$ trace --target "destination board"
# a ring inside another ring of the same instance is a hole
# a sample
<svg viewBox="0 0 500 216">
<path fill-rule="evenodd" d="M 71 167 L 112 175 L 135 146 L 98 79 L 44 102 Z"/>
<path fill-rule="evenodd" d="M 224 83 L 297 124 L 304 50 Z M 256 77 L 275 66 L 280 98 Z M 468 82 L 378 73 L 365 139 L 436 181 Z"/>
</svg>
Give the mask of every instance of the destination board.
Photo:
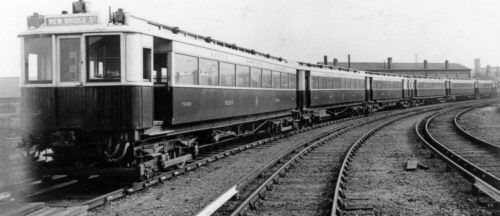
<svg viewBox="0 0 500 216">
<path fill-rule="evenodd" d="M 47 18 L 46 21 L 46 25 L 49 26 L 57 26 L 78 25 L 91 25 L 98 24 L 98 16 L 94 15 L 96 16 L 81 16 L 61 17 L 55 17 Z"/>
</svg>

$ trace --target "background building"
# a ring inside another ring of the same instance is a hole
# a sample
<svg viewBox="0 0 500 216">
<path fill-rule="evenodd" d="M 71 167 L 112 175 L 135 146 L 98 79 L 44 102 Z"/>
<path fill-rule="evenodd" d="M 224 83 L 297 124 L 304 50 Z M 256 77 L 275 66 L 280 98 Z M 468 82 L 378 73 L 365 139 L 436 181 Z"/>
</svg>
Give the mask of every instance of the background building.
<svg viewBox="0 0 500 216">
<path fill-rule="evenodd" d="M 327 62 L 327 64 L 343 67 L 347 67 L 366 71 L 404 75 L 415 76 L 442 77 L 443 78 L 454 78 L 467 79 L 471 78 L 471 69 L 464 66 L 460 64 L 454 63 L 449 63 L 447 59 L 444 63 L 430 63 L 425 60 L 421 63 L 410 63 L 392 62 L 392 58 L 388 58 L 386 62 L 337 62 L 335 58 L 333 62 Z"/>
<path fill-rule="evenodd" d="M 493 79 L 499 81 L 500 81 L 500 66 L 492 66 L 488 65 L 485 67 L 481 67 L 479 58 L 475 59 L 474 60 L 474 73 L 473 78 L 478 79 Z"/>
</svg>

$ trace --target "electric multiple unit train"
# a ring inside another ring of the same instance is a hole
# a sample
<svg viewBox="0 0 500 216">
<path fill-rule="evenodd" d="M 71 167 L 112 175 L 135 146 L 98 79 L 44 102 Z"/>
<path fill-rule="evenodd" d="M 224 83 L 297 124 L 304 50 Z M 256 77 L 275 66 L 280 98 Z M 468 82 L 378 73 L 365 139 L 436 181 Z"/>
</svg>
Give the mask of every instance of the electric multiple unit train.
<svg viewBox="0 0 500 216">
<path fill-rule="evenodd" d="M 28 30 L 20 34 L 22 55 L 22 113 L 23 143 L 37 163 L 41 176 L 64 174 L 81 177 L 95 174 L 111 176 L 149 176 L 156 171 L 182 164 L 196 156 L 200 146 L 262 131 L 273 134 L 310 125 L 329 117 L 364 114 L 388 107 L 406 107 L 418 104 L 465 98 L 490 97 L 496 94 L 496 83 L 492 81 L 481 81 L 399 76 L 373 73 L 345 68 L 291 61 L 192 33 L 134 16 L 121 10 L 109 14 L 89 13 L 85 2 L 73 2 L 73 13 L 43 16 L 35 13 L 28 18 Z"/>
</svg>

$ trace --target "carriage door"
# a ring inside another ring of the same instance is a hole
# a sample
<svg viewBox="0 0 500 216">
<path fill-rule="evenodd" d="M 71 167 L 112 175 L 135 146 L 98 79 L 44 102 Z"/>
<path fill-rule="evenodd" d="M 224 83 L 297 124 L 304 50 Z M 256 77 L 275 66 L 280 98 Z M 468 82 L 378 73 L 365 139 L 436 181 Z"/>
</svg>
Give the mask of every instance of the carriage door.
<svg viewBox="0 0 500 216">
<path fill-rule="evenodd" d="M 451 95 L 451 82 L 449 81 L 445 81 L 445 95 L 447 96 Z"/>
<path fill-rule="evenodd" d="M 85 111 L 85 107 L 84 100 L 80 86 L 82 86 L 81 69 L 82 62 L 81 57 L 81 36 L 58 36 L 56 42 L 56 85 L 63 88 L 57 88 L 55 93 L 56 113 L 58 113 L 56 120 L 60 128 L 69 128 L 78 127 L 84 124 L 85 119 L 82 115 Z"/>
<path fill-rule="evenodd" d="M 311 72 L 309 71 L 305 71 L 305 87 L 306 101 L 306 106 L 309 107 L 310 107 L 311 103 Z"/>
<path fill-rule="evenodd" d="M 417 80 L 413 80 L 413 87 L 412 85 L 413 95 L 411 96 L 415 97 L 419 96 L 417 94 L 418 91 L 417 90 Z"/>
<path fill-rule="evenodd" d="M 81 66 L 82 62 L 81 57 L 81 36 L 59 36 L 57 42 L 57 49 L 58 53 L 57 57 L 58 65 L 58 85 L 72 86 L 81 85 Z"/>
<path fill-rule="evenodd" d="M 372 82 L 373 78 L 371 77 L 365 77 L 365 101 L 372 101 L 373 97 Z"/>
<path fill-rule="evenodd" d="M 408 89 L 410 98 L 413 98 L 414 97 L 414 93 L 413 80 L 408 80 Z"/>
<path fill-rule="evenodd" d="M 402 94 L 403 98 L 407 98 L 408 96 L 407 87 L 407 83 L 405 79 L 402 79 Z"/>
</svg>

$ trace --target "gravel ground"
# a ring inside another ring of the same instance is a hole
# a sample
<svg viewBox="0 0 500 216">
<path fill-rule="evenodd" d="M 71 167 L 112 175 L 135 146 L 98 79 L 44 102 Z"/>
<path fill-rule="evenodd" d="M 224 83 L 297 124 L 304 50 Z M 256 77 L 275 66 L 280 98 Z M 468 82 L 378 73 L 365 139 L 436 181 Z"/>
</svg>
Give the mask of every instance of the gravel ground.
<svg viewBox="0 0 500 216">
<path fill-rule="evenodd" d="M 225 158 L 202 167 L 193 172 L 189 172 L 162 185 L 154 187 L 149 190 L 137 193 L 103 207 L 100 207 L 90 212 L 90 215 L 193 215 L 216 197 L 225 189 L 234 184 L 249 173 L 262 165 L 281 151 L 287 148 L 291 145 L 305 140 L 317 134 L 339 125 L 319 128 L 303 133 L 297 136 L 293 136 L 240 153 L 235 158 L 234 156 Z"/>
<path fill-rule="evenodd" d="M 389 120 L 389 117 L 354 129 L 315 149 L 301 160 L 299 160 L 285 176 L 279 179 L 280 183 L 272 186 L 272 189 L 262 194 L 263 198 L 260 200 L 256 211 L 249 211 L 246 215 L 264 215 L 268 216 L 275 215 L 327 215 L 330 211 L 331 205 L 331 197 L 333 197 L 333 190 L 337 176 L 339 167 L 341 165 L 343 156 L 350 146 L 365 133 L 385 121 Z"/>
<path fill-rule="evenodd" d="M 352 164 L 350 179 L 345 192 L 348 199 L 348 204 L 373 205 L 373 210 L 360 210 L 348 212 L 352 214 L 365 215 L 492 215 L 489 211 L 477 204 L 477 198 L 470 194 L 471 185 L 455 171 L 447 171 L 444 163 L 438 158 L 430 158 L 430 151 L 422 148 L 414 133 L 414 125 L 417 119 L 424 116 L 419 115 L 403 121 L 395 123 L 380 131 L 368 140 L 358 152 Z M 405 171 L 406 163 L 410 159 L 416 159 L 419 163 L 429 166 L 428 170 L 418 169 L 414 171 Z"/>
<path fill-rule="evenodd" d="M 10 115 L 7 117 L 0 115 L 0 118 L 3 118 L 3 122 L 0 126 L 0 187 L 18 182 L 26 178 L 27 173 L 26 173 L 22 164 L 19 164 L 19 159 L 24 157 L 24 153 L 21 148 L 17 148 L 17 146 L 20 141 L 19 136 L 19 120 L 18 116 Z"/>
<path fill-rule="evenodd" d="M 215 162 L 191 172 L 186 173 L 179 177 L 168 181 L 163 185 L 156 186 L 146 191 L 138 192 L 104 206 L 95 209 L 88 213 L 91 215 L 193 215 L 217 196 L 222 191 L 233 185 L 256 168 L 261 166 L 267 161 L 279 152 L 293 144 L 303 141 L 315 135 L 332 128 L 332 126 L 321 127 L 295 136 L 280 140 L 268 147 L 260 147 L 239 153 L 237 157 L 231 156 Z"/>
<path fill-rule="evenodd" d="M 459 118 L 459 124 L 466 130 L 479 138 L 483 139 L 492 143 L 500 144 L 500 133 L 497 132 L 500 130 L 500 112 L 497 111 L 497 106 L 500 106 L 499 104 L 495 106 L 489 106 L 472 110 L 466 113 Z"/>
</svg>

